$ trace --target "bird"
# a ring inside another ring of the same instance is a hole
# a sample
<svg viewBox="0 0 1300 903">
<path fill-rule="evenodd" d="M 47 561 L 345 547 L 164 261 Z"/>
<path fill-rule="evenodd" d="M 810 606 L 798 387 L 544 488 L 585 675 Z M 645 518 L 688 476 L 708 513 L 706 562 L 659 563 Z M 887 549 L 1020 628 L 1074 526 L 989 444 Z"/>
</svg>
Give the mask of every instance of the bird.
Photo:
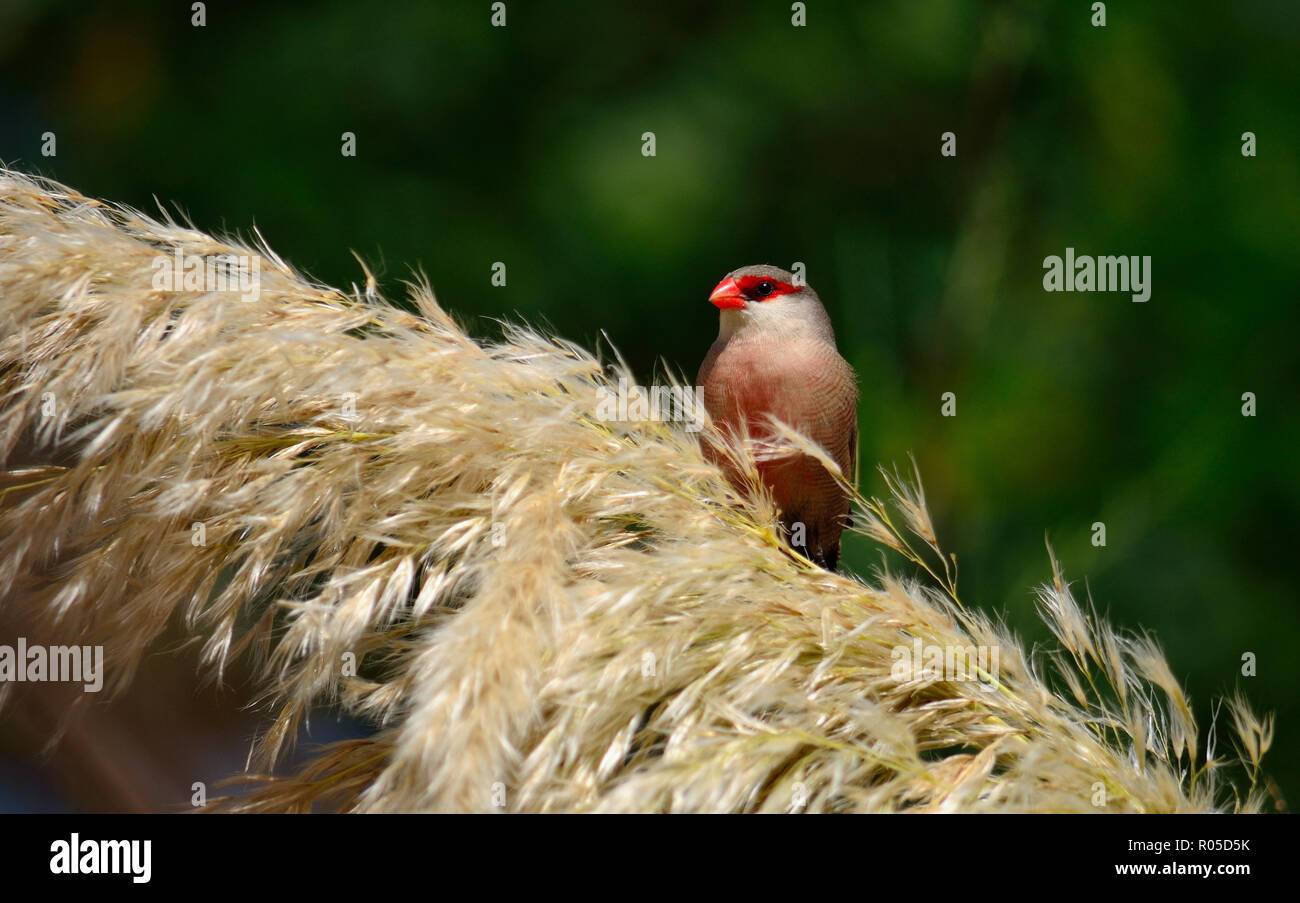
<svg viewBox="0 0 1300 903">
<path fill-rule="evenodd" d="M 701 365 L 697 381 L 706 411 L 721 433 L 763 441 L 774 438 L 770 417 L 780 421 L 822 448 L 848 481 L 855 478 L 858 434 L 857 407 L 859 392 L 855 370 L 838 352 L 832 323 L 816 291 L 786 270 L 767 264 L 737 268 L 720 281 L 707 299 L 720 310 L 720 331 Z M 820 461 L 805 453 L 776 457 L 755 455 L 760 479 L 773 496 L 786 543 L 820 566 L 833 571 L 837 566 L 842 532 L 849 523 L 851 496 Z M 704 450 L 739 491 L 745 491 L 737 466 L 706 440 Z"/>
</svg>

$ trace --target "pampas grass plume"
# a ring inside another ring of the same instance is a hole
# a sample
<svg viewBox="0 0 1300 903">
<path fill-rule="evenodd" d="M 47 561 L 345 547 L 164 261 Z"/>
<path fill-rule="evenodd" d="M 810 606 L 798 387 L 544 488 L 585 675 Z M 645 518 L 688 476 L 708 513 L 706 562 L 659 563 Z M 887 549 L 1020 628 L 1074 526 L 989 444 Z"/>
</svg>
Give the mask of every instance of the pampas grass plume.
<svg viewBox="0 0 1300 903">
<path fill-rule="evenodd" d="M 1168 812 L 1260 809 L 1259 764 L 1274 731 L 1238 698 L 1226 702 L 1249 787 L 1228 783 L 1160 649 L 1147 637 L 1120 634 L 1077 600 L 1056 559 L 1037 600 L 1059 648 L 1031 656 L 1009 629 L 958 599 L 955 560 L 941 550 L 917 473 L 885 472 L 886 500 L 857 496 L 856 528 L 902 563 L 867 580 L 822 571 L 781 545 L 770 498 L 739 495 L 700 453 L 698 437 L 673 423 L 600 421 L 597 394 L 630 374 L 569 343 L 515 326 L 493 344 L 473 341 L 418 283 L 401 309 L 380 298 L 373 279 L 347 293 L 308 282 L 265 246 L 219 241 L 195 229 L 89 199 L 60 185 L 0 169 L 0 602 L 70 642 L 103 644 L 112 688 L 121 691 L 173 617 L 203 642 L 203 661 L 215 676 L 238 655 L 257 661 L 271 726 L 258 742 L 247 793 L 217 802 L 233 811 L 796 812 Z M 153 289 L 156 259 L 179 252 L 190 256 L 245 255 L 259 261 L 260 295 Z M 334 704 L 376 725 L 373 736 L 326 748 L 289 777 L 258 776 L 281 759 L 311 709 Z M 896 652 L 919 642 L 947 650 L 998 649 L 997 671 L 966 681 L 920 671 L 899 677 Z"/>
</svg>

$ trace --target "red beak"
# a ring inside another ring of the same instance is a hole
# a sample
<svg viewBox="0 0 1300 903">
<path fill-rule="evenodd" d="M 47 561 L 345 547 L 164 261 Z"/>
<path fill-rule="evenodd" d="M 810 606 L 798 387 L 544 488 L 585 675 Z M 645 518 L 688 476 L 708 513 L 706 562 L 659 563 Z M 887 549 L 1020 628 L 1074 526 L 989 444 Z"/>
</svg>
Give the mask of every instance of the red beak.
<svg viewBox="0 0 1300 903">
<path fill-rule="evenodd" d="M 743 308 L 746 303 L 739 285 L 733 277 L 727 277 L 718 284 L 709 297 L 710 302 L 720 309 L 736 309 Z"/>
</svg>

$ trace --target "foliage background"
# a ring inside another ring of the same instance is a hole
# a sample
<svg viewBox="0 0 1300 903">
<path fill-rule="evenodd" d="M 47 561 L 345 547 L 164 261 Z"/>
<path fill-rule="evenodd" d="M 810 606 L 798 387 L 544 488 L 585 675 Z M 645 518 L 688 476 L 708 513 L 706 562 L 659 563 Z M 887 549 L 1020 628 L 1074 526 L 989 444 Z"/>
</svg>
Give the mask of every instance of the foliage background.
<svg viewBox="0 0 1300 903">
<path fill-rule="evenodd" d="M 1207 726 L 1210 699 L 1238 686 L 1280 722 L 1270 769 L 1285 797 L 1300 793 L 1296 687 L 1300 627 L 1293 567 L 1300 510 L 1296 250 L 1300 243 L 1299 17 L 1292 2 L 1108 4 L 1106 28 L 1091 27 L 1091 4 L 925 0 L 847 4 L 809 0 L 807 28 L 790 27 L 790 3 L 700 4 L 508 3 L 508 27 L 490 28 L 490 3 L 208 3 L 206 28 L 192 28 L 190 3 L 137 0 L 92 7 L 67 0 L 0 3 L 0 160 L 156 213 L 155 197 L 211 232 L 260 231 L 282 256 L 316 279 L 343 286 L 363 280 L 354 249 L 394 296 L 418 268 L 475 335 L 496 333 L 495 318 L 526 319 L 594 348 L 603 332 L 648 383 L 663 363 L 692 377 L 717 328 L 706 294 L 726 271 L 748 263 L 802 261 L 836 323 L 842 350 L 861 376 L 862 461 L 893 463 L 915 454 L 945 546 L 959 553 L 963 595 L 1042 641 L 1029 587 L 1049 577 L 1044 534 L 1115 624 L 1156 633 Z M 1151 255 L 1154 291 L 1145 305 L 1122 294 L 1045 294 L 1041 261 L 1070 245 L 1081 254 Z M 861 573 L 880 561 L 868 542 L 850 539 L 844 564 Z M 957 132 L 958 157 L 939 155 L 941 132 Z M 940 395 L 956 392 L 958 417 L 940 417 Z M 58 157 L 40 156 L 42 132 L 56 132 Z M 358 156 L 340 156 L 342 132 L 357 133 Z M 508 264 L 508 286 L 490 285 L 492 262 Z M 1244 652 L 1258 656 L 1258 677 L 1239 676 Z M 1244 391 L 1257 393 L 1258 417 L 1241 417 Z M 1241 156 L 1241 134 L 1257 134 L 1258 157 Z M 656 132 L 657 157 L 641 156 L 642 132 Z M 32 779 L 10 761 L 0 784 Z M 1106 523 L 1107 546 L 1091 546 L 1093 522 Z"/>
</svg>

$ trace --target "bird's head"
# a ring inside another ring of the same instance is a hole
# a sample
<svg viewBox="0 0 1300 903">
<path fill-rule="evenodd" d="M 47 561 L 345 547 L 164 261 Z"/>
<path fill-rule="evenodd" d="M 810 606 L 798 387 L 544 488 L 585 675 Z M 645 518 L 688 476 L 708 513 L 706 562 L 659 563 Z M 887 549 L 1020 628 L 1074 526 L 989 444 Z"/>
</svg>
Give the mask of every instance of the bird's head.
<svg viewBox="0 0 1300 903">
<path fill-rule="evenodd" d="M 768 264 L 742 267 L 730 273 L 715 287 L 708 300 L 720 309 L 720 338 L 726 339 L 736 332 L 760 329 L 778 329 L 788 333 L 814 332 L 820 334 L 830 334 L 830 323 L 823 306 L 815 291 L 788 271 Z"/>
</svg>

